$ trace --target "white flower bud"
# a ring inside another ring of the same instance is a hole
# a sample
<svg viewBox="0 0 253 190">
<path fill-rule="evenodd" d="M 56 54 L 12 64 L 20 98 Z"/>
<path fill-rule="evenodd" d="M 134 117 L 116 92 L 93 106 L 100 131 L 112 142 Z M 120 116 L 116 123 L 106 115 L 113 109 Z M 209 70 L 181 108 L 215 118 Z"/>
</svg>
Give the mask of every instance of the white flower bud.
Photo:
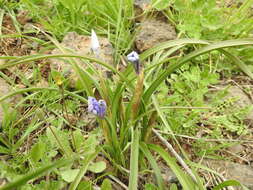
<svg viewBox="0 0 253 190">
<path fill-rule="evenodd" d="M 91 35 L 91 48 L 94 53 L 98 56 L 99 54 L 100 45 L 99 44 L 98 38 L 94 30 L 92 28 Z"/>
<path fill-rule="evenodd" d="M 131 53 L 127 55 L 128 62 L 129 61 L 133 63 L 139 61 L 139 56 L 137 52 L 133 51 Z"/>
</svg>

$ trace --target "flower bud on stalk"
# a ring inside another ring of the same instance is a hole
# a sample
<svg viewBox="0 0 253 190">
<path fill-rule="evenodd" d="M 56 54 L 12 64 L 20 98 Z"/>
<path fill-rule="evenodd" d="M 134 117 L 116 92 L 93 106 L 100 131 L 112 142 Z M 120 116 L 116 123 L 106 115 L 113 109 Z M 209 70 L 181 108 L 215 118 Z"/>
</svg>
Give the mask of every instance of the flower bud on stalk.
<svg viewBox="0 0 253 190">
<path fill-rule="evenodd" d="M 128 61 L 132 63 L 134 67 L 135 71 L 137 74 L 138 75 L 140 74 L 141 64 L 140 66 L 139 56 L 137 52 L 133 51 L 131 53 L 127 55 L 127 57 Z"/>
<path fill-rule="evenodd" d="M 139 107 L 141 100 L 143 90 L 144 74 L 142 67 L 140 63 L 139 56 L 135 51 L 134 51 L 127 55 L 127 57 L 128 61 L 132 63 L 134 67 L 136 74 L 138 75 L 136 87 L 134 93 L 134 95 L 132 101 L 132 118 L 133 120 L 136 119 L 137 113 L 138 115 Z"/>
</svg>

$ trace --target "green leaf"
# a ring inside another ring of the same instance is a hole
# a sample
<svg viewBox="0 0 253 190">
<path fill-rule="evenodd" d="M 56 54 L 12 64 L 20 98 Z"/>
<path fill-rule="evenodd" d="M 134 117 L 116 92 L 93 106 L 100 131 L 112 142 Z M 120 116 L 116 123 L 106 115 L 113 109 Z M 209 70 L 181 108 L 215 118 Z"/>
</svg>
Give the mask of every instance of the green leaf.
<svg viewBox="0 0 253 190">
<path fill-rule="evenodd" d="M 63 152 L 69 156 L 73 154 L 71 147 L 70 148 L 70 143 L 68 139 L 68 134 L 63 131 L 62 131 L 57 128 L 53 126 L 51 126 L 47 128 L 46 132 L 49 139 L 52 145 L 56 146 L 57 148 L 62 150 Z"/>
<path fill-rule="evenodd" d="M 103 161 L 98 161 L 100 162 L 93 163 L 89 165 L 88 170 L 95 173 L 99 173 L 103 172 L 106 168 L 106 163 Z"/>
<path fill-rule="evenodd" d="M 35 144 L 32 148 L 30 152 L 30 156 L 33 162 L 38 162 L 43 156 L 46 150 L 46 144 L 40 141 L 39 142 Z"/>
<path fill-rule="evenodd" d="M 90 134 L 87 140 L 86 139 L 82 147 L 82 151 L 84 155 L 91 154 L 95 153 L 96 152 L 96 148 L 98 144 L 98 139 L 97 141 L 96 135 Z"/>
<path fill-rule="evenodd" d="M 82 148 L 84 145 L 85 140 L 83 135 L 80 130 L 75 130 L 73 133 L 73 137 L 72 141 L 73 147 L 75 147 L 76 152 L 79 152 Z"/>
<path fill-rule="evenodd" d="M 79 169 L 68 169 L 70 170 L 61 171 L 60 174 L 64 181 L 69 182 L 67 183 L 73 182 L 77 175 L 79 171 Z"/>
<path fill-rule="evenodd" d="M 112 190 L 112 186 L 110 180 L 109 179 L 105 179 L 104 181 L 103 179 L 103 182 L 101 186 L 101 190 Z"/>
</svg>

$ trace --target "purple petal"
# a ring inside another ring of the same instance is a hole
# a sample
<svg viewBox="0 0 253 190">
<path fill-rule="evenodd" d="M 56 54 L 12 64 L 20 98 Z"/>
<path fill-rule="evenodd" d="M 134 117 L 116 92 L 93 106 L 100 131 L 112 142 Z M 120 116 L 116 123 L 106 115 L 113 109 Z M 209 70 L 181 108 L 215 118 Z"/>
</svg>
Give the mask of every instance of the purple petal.
<svg viewBox="0 0 253 190">
<path fill-rule="evenodd" d="M 98 101 L 93 97 L 88 97 L 88 112 L 93 113 L 93 114 L 98 116 L 102 118 L 105 116 L 106 110 L 106 102 L 104 100 L 100 100 Z"/>
</svg>

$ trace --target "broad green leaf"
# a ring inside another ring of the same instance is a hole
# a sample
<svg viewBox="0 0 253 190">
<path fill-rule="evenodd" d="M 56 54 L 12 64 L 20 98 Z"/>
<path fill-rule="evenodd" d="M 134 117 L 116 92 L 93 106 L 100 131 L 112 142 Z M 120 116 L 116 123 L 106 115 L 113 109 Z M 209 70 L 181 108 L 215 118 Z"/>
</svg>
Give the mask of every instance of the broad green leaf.
<svg viewBox="0 0 253 190">
<path fill-rule="evenodd" d="M 89 165 L 88 170 L 95 173 L 99 173 L 103 172 L 106 168 L 106 163 L 103 161 L 98 161 L 100 162 L 93 163 Z"/>
<path fill-rule="evenodd" d="M 68 169 L 70 170 L 61 171 L 60 174 L 64 181 L 69 182 L 67 183 L 73 182 L 77 175 L 79 171 L 79 169 Z"/>
<path fill-rule="evenodd" d="M 94 135 L 90 134 L 88 138 L 89 139 L 86 139 L 82 147 L 82 152 L 84 155 L 91 154 L 95 153 L 96 152 L 96 148 L 98 144 L 98 139 L 97 141 L 96 135 Z"/>
<path fill-rule="evenodd" d="M 80 130 L 75 130 L 73 133 L 73 137 L 72 142 L 74 148 L 75 146 L 76 152 L 79 152 L 82 148 L 84 145 L 85 140 L 83 135 Z"/>
<path fill-rule="evenodd" d="M 64 132 L 60 130 L 53 126 L 51 126 L 47 128 L 46 132 L 47 136 L 49 139 L 52 145 L 56 146 L 57 148 L 62 150 L 63 152 L 69 156 L 71 156 L 73 152 L 72 151 L 71 146 L 70 148 L 70 143 L 68 139 L 68 135 Z"/>
<path fill-rule="evenodd" d="M 43 156 L 46 150 L 46 144 L 40 141 L 39 142 L 35 144 L 32 148 L 30 152 L 31 160 L 32 158 L 33 162 L 38 162 Z"/>
</svg>

